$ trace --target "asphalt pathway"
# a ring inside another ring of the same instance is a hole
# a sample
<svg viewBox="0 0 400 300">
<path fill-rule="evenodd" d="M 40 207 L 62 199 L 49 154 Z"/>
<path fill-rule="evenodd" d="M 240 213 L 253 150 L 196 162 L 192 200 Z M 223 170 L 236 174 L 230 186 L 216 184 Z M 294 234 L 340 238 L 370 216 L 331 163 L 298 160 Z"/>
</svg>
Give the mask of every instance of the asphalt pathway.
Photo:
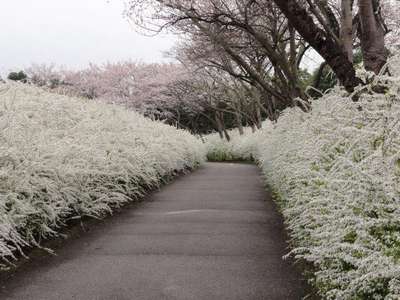
<svg viewBox="0 0 400 300">
<path fill-rule="evenodd" d="M 300 299 L 309 292 L 304 279 L 291 263 L 281 258 L 288 251 L 281 218 L 269 196 L 264 190 L 258 168 L 249 164 L 219 163 L 208 163 L 203 167 L 189 175 L 181 177 L 152 195 L 138 207 L 126 210 L 81 237 L 71 240 L 57 251 L 57 256 L 48 258 L 39 264 L 34 263 L 1 284 L 0 299 L 62 300 L 66 299 L 99 300 L 153 300 L 158 299 L 203 300 L 269 300 Z"/>
</svg>

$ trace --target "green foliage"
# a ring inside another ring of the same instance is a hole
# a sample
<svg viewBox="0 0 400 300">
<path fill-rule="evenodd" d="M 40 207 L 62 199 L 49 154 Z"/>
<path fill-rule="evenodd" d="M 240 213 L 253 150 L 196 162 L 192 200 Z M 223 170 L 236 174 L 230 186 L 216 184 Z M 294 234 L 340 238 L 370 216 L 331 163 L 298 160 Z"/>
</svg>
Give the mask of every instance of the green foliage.
<svg viewBox="0 0 400 300">
<path fill-rule="evenodd" d="M 224 151 L 220 151 L 216 150 L 217 151 L 207 153 L 207 157 L 208 161 L 219 162 L 232 160 L 232 156 L 228 153 Z"/>
<path fill-rule="evenodd" d="M 311 85 L 322 92 L 324 92 L 334 87 L 337 82 L 337 78 L 330 67 L 326 65 L 322 65 L 317 69 L 313 72 L 311 79 L 312 84 Z M 311 92 L 311 96 L 315 97 L 319 97 L 320 95 L 319 94 L 315 92 Z M 321 70 L 319 68 L 324 68 Z"/>
<path fill-rule="evenodd" d="M 253 161 L 253 157 L 245 159 L 243 157 L 237 156 L 236 156 L 228 151 L 219 150 L 215 150 L 215 151 L 207 153 L 207 160 L 212 162 L 216 162 L 235 161 Z"/>
<path fill-rule="evenodd" d="M 9 73 L 8 77 L 7 77 L 9 80 L 22 82 L 25 83 L 27 82 L 27 76 L 24 71 L 20 71 L 18 72 L 13 72 Z"/>
<path fill-rule="evenodd" d="M 353 62 L 356 67 L 360 67 L 363 62 L 363 56 L 361 50 L 358 50 L 354 53 L 353 58 Z"/>
<path fill-rule="evenodd" d="M 343 237 L 343 241 L 349 243 L 353 243 L 355 242 L 357 237 L 357 233 L 355 231 L 351 231 L 349 232 Z"/>
<path fill-rule="evenodd" d="M 304 92 L 306 90 L 308 86 L 312 85 L 313 75 L 306 69 L 301 69 L 298 71 L 298 75 L 300 83 L 300 84 Z"/>
</svg>

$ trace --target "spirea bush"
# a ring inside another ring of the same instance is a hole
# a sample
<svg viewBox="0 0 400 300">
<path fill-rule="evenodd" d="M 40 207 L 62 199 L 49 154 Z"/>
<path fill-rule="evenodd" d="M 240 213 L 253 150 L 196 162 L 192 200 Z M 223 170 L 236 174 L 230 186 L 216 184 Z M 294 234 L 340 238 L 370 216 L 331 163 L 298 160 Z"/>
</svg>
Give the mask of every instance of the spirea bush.
<svg viewBox="0 0 400 300">
<path fill-rule="evenodd" d="M 81 218 L 85 216 L 99 218 L 125 203 L 142 197 L 146 191 L 157 187 L 166 179 L 182 171 L 194 168 L 205 160 L 205 151 L 202 143 L 187 132 L 147 119 L 136 113 L 116 106 L 104 104 L 47 93 L 39 89 L 21 85 L 4 85 L 0 86 L 0 256 L 3 267 L 16 258 L 16 253 L 26 246 L 39 246 L 39 240 L 56 235 L 60 227 L 68 220 Z"/>
<path fill-rule="evenodd" d="M 292 251 L 288 254 L 309 263 L 314 273 L 313 282 L 324 299 L 400 299 L 400 94 L 400 78 L 380 76 L 374 79 L 373 85 L 379 82 L 388 88 L 386 94 L 375 94 L 368 85 L 359 102 L 353 102 L 341 90 L 336 89 L 314 102 L 310 113 L 305 113 L 296 108 L 285 111 L 277 124 L 265 123 L 263 130 L 244 139 L 237 136 L 233 138 L 233 146 L 229 146 L 238 155 L 237 149 L 245 149 L 243 156 L 247 157 L 249 148 L 263 170 L 266 181 L 275 194 L 291 236 Z M 392 64 L 400 59 L 394 57 Z M 391 72 L 398 76 L 396 69 Z M 362 74 L 367 77 L 372 74 Z"/>
</svg>

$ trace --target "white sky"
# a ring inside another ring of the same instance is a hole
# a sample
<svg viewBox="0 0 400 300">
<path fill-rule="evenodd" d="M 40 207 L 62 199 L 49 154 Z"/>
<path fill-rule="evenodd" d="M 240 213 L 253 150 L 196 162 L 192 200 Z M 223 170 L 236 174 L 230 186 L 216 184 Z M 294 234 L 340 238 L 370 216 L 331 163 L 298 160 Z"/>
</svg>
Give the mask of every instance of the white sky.
<svg viewBox="0 0 400 300">
<path fill-rule="evenodd" d="M 0 74 L 3 75 L 12 70 L 18 70 L 35 63 L 53 63 L 72 68 L 84 67 L 90 62 L 99 63 L 129 59 L 150 62 L 164 60 L 162 52 L 171 48 L 174 42 L 174 38 L 170 36 L 145 37 L 135 33 L 128 21 L 122 15 L 124 7 L 123 0 L 0 0 Z"/>
<path fill-rule="evenodd" d="M 146 37 L 136 33 L 128 22 L 123 16 L 124 4 L 123 0 L 0 0 L 0 76 L 4 77 L 11 71 L 19 70 L 28 67 L 33 63 L 52 63 L 69 68 L 81 68 L 86 66 L 89 62 L 98 63 L 112 62 L 131 59 L 151 62 L 167 60 L 163 56 L 162 52 L 170 49 L 177 39 L 170 35 L 161 35 L 154 37 Z M 311 69 L 315 68 L 320 60 L 315 53 L 310 53 L 303 62 L 303 66 Z"/>
</svg>

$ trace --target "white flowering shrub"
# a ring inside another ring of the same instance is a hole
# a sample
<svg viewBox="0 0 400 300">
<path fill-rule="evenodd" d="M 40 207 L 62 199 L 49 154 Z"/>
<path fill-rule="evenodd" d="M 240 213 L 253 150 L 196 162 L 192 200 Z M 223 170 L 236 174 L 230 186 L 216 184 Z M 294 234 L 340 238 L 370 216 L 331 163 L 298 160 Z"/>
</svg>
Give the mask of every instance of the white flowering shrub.
<svg viewBox="0 0 400 300">
<path fill-rule="evenodd" d="M 47 93 L 39 89 L 27 86 L 2 84 L 0 88 L 0 257 L 3 262 L 2 268 L 15 259 L 15 253 L 25 246 L 38 246 L 41 239 L 56 235 L 60 226 L 69 220 L 88 216 L 98 218 L 127 202 L 143 196 L 146 191 L 159 186 L 162 181 L 178 172 L 193 168 L 205 160 L 205 150 L 203 144 L 187 132 L 147 119 L 136 113 L 119 107 Z"/>
<path fill-rule="evenodd" d="M 314 272 L 313 280 L 321 295 L 327 299 L 400 299 L 400 94 L 400 73 L 393 67 L 391 78 L 381 76 L 374 81 L 388 87 L 386 94 L 376 94 L 371 91 L 362 95 L 359 102 L 353 102 L 338 89 L 331 92 L 313 103 L 311 113 L 305 113 L 295 108 L 286 111 L 277 124 L 265 123 L 262 131 L 242 141 L 237 136 L 232 143 L 249 143 L 244 149 L 254 149 L 254 156 L 264 172 L 266 181 L 275 194 L 291 236 L 292 250 L 290 254 L 311 264 Z M 392 64 L 400 59 L 394 58 Z M 246 150 L 243 156 L 249 156 Z"/>
</svg>

